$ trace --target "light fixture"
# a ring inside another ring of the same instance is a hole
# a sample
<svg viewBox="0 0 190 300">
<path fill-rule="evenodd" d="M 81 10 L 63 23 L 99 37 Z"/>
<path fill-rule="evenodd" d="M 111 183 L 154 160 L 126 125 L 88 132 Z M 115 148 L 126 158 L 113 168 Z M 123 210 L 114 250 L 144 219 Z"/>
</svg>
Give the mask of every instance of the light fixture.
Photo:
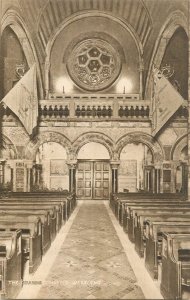
<svg viewBox="0 0 190 300">
<path fill-rule="evenodd" d="M 59 77 L 56 82 L 56 92 L 61 93 L 69 93 L 73 91 L 73 85 L 71 81 L 72 80 L 70 80 L 66 77 Z"/>
<path fill-rule="evenodd" d="M 133 86 L 131 79 L 127 78 L 128 77 L 124 77 L 120 79 L 117 85 L 117 91 L 118 93 L 122 93 L 126 94 L 127 93 L 131 93 Z"/>
</svg>

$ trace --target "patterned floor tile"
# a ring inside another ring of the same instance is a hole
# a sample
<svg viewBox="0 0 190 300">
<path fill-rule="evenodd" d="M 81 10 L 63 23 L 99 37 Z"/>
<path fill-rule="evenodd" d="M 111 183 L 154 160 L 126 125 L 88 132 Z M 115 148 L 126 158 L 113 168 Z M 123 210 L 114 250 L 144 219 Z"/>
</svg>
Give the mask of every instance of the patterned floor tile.
<svg viewBox="0 0 190 300">
<path fill-rule="evenodd" d="M 124 252 L 122 246 L 114 228 L 104 204 L 95 202 L 87 203 L 84 202 L 80 209 L 68 234 L 59 252 L 53 267 L 48 275 L 47 280 L 43 284 L 38 295 L 38 299 L 144 299 L 142 291 L 136 282 L 135 276 Z"/>
</svg>

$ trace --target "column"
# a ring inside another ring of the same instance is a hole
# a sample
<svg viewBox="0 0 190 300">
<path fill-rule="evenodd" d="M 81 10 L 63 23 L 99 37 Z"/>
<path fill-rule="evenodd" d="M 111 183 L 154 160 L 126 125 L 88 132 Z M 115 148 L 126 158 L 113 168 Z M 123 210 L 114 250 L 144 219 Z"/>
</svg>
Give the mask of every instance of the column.
<svg viewBox="0 0 190 300">
<path fill-rule="evenodd" d="M 150 170 L 147 170 L 147 190 L 149 193 L 150 189 Z"/>
<path fill-rule="evenodd" d="M 144 94 L 143 88 L 144 84 L 143 83 L 144 77 L 143 79 L 144 65 L 142 60 L 139 67 L 139 78 L 140 86 L 139 95 L 140 99 L 143 99 L 143 92 Z"/>
<path fill-rule="evenodd" d="M 31 172 L 33 165 L 33 161 L 29 161 L 25 163 L 27 170 L 27 182 L 26 191 L 29 192 L 31 191 Z"/>
<path fill-rule="evenodd" d="M 111 162 L 110 166 L 111 164 L 112 174 L 112 191 L 110 191 L 114 194 L 118 192 L 118 169 L 120 162 L 118 161 L 111 161 Z"/>
<path fill-rule="evenodd" d="M 160 169 L 155 169 L 156 175 L 156 191 L 154 192 L 159 193 L 160 193 Z"/>
<path fill-rule="evenodd" d="M 46 61 L 45 64 L 45 99 L 48 99 L 49 97 L 49 75 L 50 65 L 49 61 Z"/>
<path fill-rule="evenodd" d="M 153 166 L 151 171 L 152 177 L 151 175 L 152 183 L 152 191 L 154 194 L 156 189 L 155 184 L 155 169 Z"/>
<path fill-rule="evenodd" d="M 69 168 L 69 192 L 74 193 L 76 192 L 76 169 L 77 161 L 75 160 L 71 161 L 68 161 L 67 164 Z"/>
</svg>

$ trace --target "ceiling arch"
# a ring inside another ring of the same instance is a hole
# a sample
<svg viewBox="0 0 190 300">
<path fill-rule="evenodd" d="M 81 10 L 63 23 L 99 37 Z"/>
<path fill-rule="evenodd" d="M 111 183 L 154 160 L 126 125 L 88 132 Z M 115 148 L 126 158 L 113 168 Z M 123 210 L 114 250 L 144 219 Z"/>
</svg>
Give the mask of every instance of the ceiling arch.
<svg viewBox="0 0 190 300">
<path fill-rule="evenodd" d="M 41 73 L 37 55 L 36 52 L 35 47 L 33 43 L 32 37 L 24 21 L 16 10 L 11 9 L 6 11 L 2 18 L 1 23 L 1 32 L 3 32 L 5 28 L 9 26 L 14 32 L 18 38 L 19 40 L 25 55 L 27 62 L 30 68 L 35 63 L 37 67 L 37 73 L 39 88 L 40 98 L 44 97 L 43 96 L 43 88 L 42 84 Z"/>
<path fill-rule="evenodd" d="M 184 29 L 188 37 L 188 21 L 186 17 L 183 12 L 179 11 L 173 11 L 168 17 L 165 23 L 162 27 L 160 31 L 159 35 L 155 44 L 149 67 L 146 83 L 145 92 L 145 97 L 147 97 L 147 99 L 150 92 L 151 86 L 151 82 L 152 78 L 151 77 L 153 66 L 155 66 L 158 68 L 160 67 L 168 42 L 171 38 L 177 29 L 181 27 Z"/>
<path fill-rule="evenodd" d="M 73 14 L 77 13 L 93 11 L 96 12 L 103 12 L 109 14 L 118 18 L 122 20 L 131 26 L 141 42 L 142 46 L 145 44 L 151 32 L 152 28 L 152 21 L 148 12 L 142 0 L 132 0 L 128 1 L 122 0 L 101 0 L 85 1 L 79 0 L 67 1 L 51 0 L 47 2 L 38 20 L 38 34 L 45 49 L 48 42 L 51 37 L 54 33 L 57 27 L 59 27 L 62 22 Z"/>
</svg>

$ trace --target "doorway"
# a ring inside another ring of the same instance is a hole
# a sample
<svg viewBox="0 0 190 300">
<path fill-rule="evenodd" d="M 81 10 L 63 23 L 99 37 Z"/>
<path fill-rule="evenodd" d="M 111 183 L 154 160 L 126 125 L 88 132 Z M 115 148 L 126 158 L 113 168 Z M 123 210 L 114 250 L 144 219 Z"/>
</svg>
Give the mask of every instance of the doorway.
<svg viewBox="0 0 190 300">
<path fill-rule="evenodd" d="M 76 189 L 78 198 L 83 199 L 109 199 L 110 187 L 110 165 L 109 161 L 93 160 L 83 161 L 85 160 L 78 160 L 76 176 Z"/>
</svg>

